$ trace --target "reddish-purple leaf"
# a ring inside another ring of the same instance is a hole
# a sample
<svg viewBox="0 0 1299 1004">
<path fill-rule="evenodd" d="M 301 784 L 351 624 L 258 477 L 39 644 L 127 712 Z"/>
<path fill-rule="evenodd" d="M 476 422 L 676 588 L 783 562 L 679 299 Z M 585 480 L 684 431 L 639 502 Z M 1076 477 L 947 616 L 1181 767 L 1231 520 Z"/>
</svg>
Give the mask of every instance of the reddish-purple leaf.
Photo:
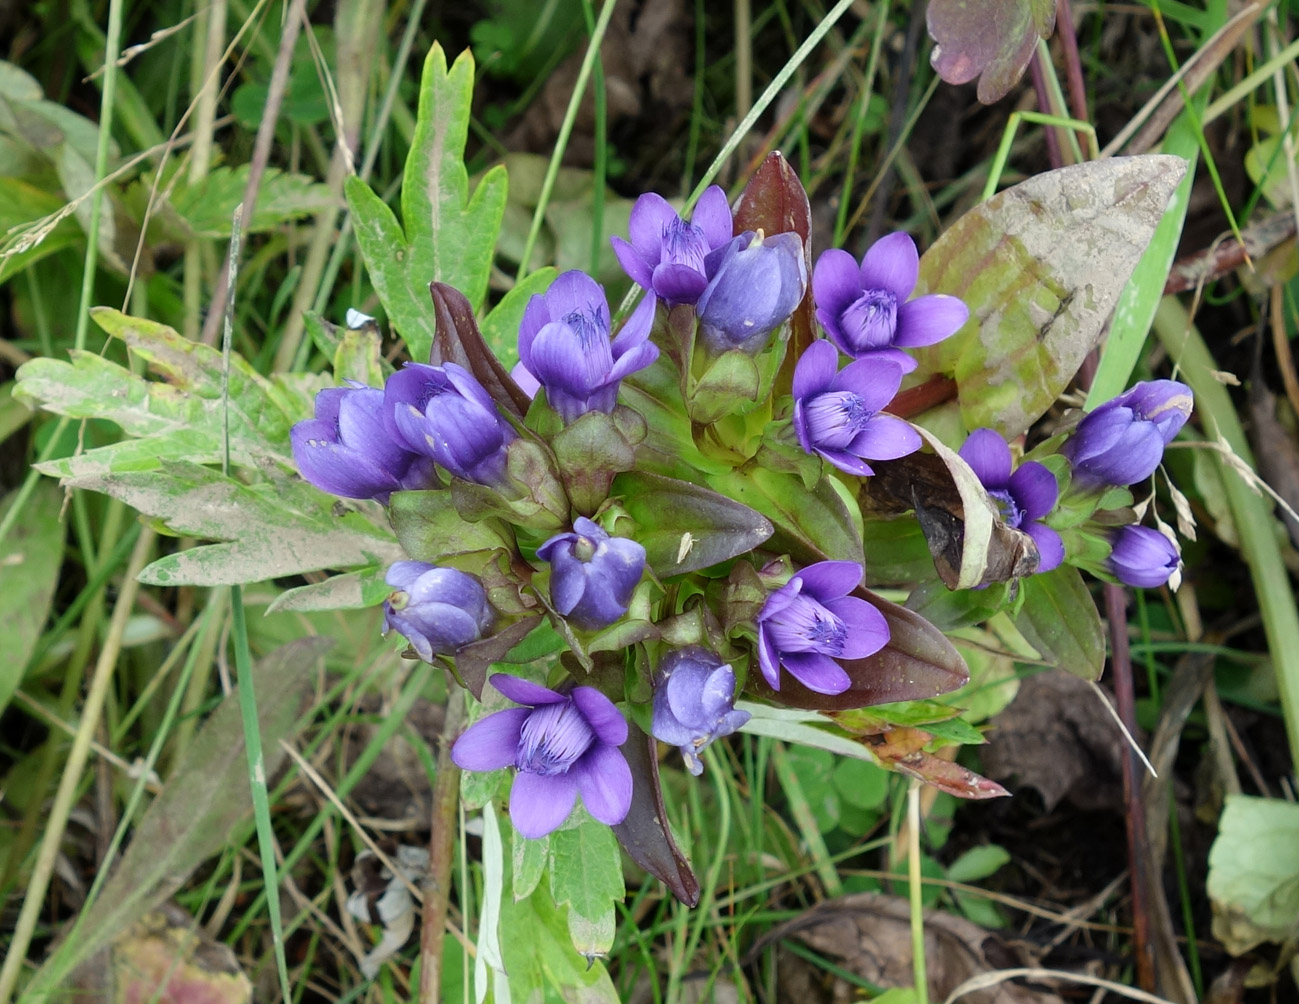
<svg viewBox="0 0 1299 1004">
<path fill-rule="evenodd" d="M 928 30 L 936 44 L 931 56 L 931 63 L 942 79 L 950 84 L 964 84 L 979 76 L 977 95 L 980 102 L 990 104 L 1000 99 L 1018 82 L 1033 55 L 1039 38 L 1049 38 L 1055 23 L 1055 0 L 930 0 L 927 15 Z"/>
<path fill-rule="evenodd" d="M 436 330 L 429 361 L 433 366 L 453 362 L 469 371 L 495 401 L 521 421 L 531 403 L 487 345 L 480 332 L 472 306 L 462 293 L 445 283 L 433 282 L 429 287 L 433 302 Z"/>
</svg>

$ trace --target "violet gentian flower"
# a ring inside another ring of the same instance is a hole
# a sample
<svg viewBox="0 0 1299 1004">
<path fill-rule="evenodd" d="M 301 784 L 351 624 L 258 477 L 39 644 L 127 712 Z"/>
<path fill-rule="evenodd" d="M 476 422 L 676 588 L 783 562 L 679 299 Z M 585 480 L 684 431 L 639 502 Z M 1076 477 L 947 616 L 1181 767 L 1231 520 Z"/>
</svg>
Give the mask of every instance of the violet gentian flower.
<svg viewBox="0 0 1299 1004">
<path fill-rule="evenodd" d="M 1109 569 L 1122 583 L 1139 588 L 1156 588 L 1165 584 L 1180 566 L 1180 554 L 1175 544 L 1157 530 L 1141 526 L 1124 526 L 1116 529 L 1111 536 L 1112 550 L 1108 560 Z"/>
<path fill-rule="evenodd" d="M 427 487 L 433 476 L 430 466 L 386 431 L 383 419 L 384 391 L 349 381 L 349 386 L 323 389 L 317 393 L 313 419 L 296 423 L 291 430 L 291 445 L 295 460 L 303 477 L 321 490 L 346 498 L 373 499 L 385 503 L 393 490 Z"/>
<path fill-rule="evenodd" d="M 573 531 L 552 536 L 536 550 L 537 557 L 550 563 L 552 567 L 550 586 L 551 600 L 555 610 L 576 626 L 588 630 L 603 628 L 615 622 L 627 612 L 632 593 L 642 577 L 646 559 L 645 547 L 628 538 L 612 537 L 597 524 L 586 517 L 578 517 L 573 524 Z"/>
<path fill-rule="evenodd" d="M 387 380 L 384 393 L 384 422 L 392 437 L 411 450 L 430 457 L 456 477 L 481 484 L 500 486 L 505 478 L 506 448 L 516 437 L 514 430 L 499 414 L 491 397 L 469 372 L 453 362 L 439 366 L 408 363 Z"/>
<path fill-rule="evenodd" d="M 837 249 L 826 250 L 817 261 L 812 280 L 817 319 L 834 343 L 849 356 L 893 359 L 909 374 L 918 364 L 904 349 L 932 345 L 954 334 L 968 319 L 968 309 L 959 298 L 941 294 L 930 294 L 909 300 L 918 280 L 919 257 L 913 240 L 907 233 L 897 232 L 881 237 L 867 252 L 859 266 L 850 253 Z"/>
<path fill-rule="evenodd" d="M 1058 483 L 1048 467 L 1034 461 L 1025 462 L 1012 472 L 1013 461 L 1009 444 L 993 429 L 982 428 L 972 431 L 958 453 L 966 461 L 996 504 L 1004 524 L 1028 534 L 1033 540 L 1040 556 L 1036 572 L 1048 572 L 1061 565 L 1065 553 L 1062 539 L 1054 529 L 1039 521 L 1055 507 L 1058 496 Z"/>
<path fill-rule="evenodd" d="M 697 776 L 702 773 L 703 766 L 698 754 L 716 739 L 734 733 L 750 719 L 750 712 L 734 710 L 736 682 L 734 671 L 713 652 L 696 647 L 672 651 L 660 663 L 653 697 L 652 734 L 661 741 L 678 747 L 691 774 Z"/>
<path fill-rule="evenodd" d="M 766 346 L 770 333 L 784 323 L 801 301 L 806 291 L 807 273 L 802 241 L 796 233 L 783 233 L 764 238 L 761 233 L 746 232 L 709 254 L 705 260 L 705 269 L 709 282 L 696 304 L 704 346 L 715 355 L 735 348 L 755 355 Z"/>
<path fill-rule="evenodd" d="M 764 678 L 775 691 L 780 689 L 779 667 L 783 665 L 806 688 L 824 694 L 839 694 L 851 687 L 851 680 L 837 659 L 852 660 L 864 658 L 886 646 L 890 633 L 883 615 L 868 601 L 849 595 L 863 579 L 863 567 L 851 561 L 824 561 L 807 566 L 790 578 L 787 584 L 769 595 L 756 621 L 759 633 L 759 663 Z"/>
<path fill-rule="evenodd" d="M 611 242 L 619 262 L 632 280 L 672 306 L 680 304 L 695 304 L 708 285 L 704 262 L 709 253 L 727 244 L 733 237 L 732 215 L 723 190 L 714 184 L 705 191 L 696 204 L 689 224 L 659 195 L 648 192 L 637 199 L 630 216 L 629 231 L 631 243 L 612 236 Z"/>
<path fill-rule="evenodd" d="M 509 801 L 510 816 L 518 832 L 528 838 L 544 837 L 562 824 L 572 810 L 579 792 L 587 811 L 598 821 L 611 826 L 623 822 L 631 805 L 632 779 L 627 761 L 618 748 L 628 739 L 628 725 L 612 701 L 592 687 L 579 686 L 562 693 L 511 675 L 494 674 L 489 682 L 510 700 L 525 706 L 492 713 L 469 727 L 454 743 L 450 757 L 462 770 L 489 771 L 513 765 L 517 770 Z"/>
<path fill-rule="evenodd" d="M 1193 406 L 1193 394 L 1189 387 L 1177 381 L 1158 380 L 1138 384 L 1120 396 L 1100 405 L 1083 418 L 1061 450 L 1073 467 L 1075 481 L 1083 485 L 1130 485 L 1144 480 L 1152 475 L 1162 459 L 1164 449 L 1175 437 L 1189 417 Z"/>
<path fill-rule="evenodd" d="M 804 351 L 795 369 L 792 387 L 794 399 L 793 426 L 801 446 L 807 453 L 817 453 L 846 473 L 867 477 L 874 472 L 865 460 L 892 460 L 915 452 L 921 445 L 920 435 L 904 420 L 880 413 L 898 391 L 903 375 L 902 368 L 890 360 L 861 359 L 838 371 L 839 353 L 828 341 L 817 340 Z"/>
<path fill-rule="evenodd" d="M 589 411 L 613 412 L 621 379 L 649 365 L 658 357 L 658 349 L 648 338 L 654 319 L 655 299 L 647 296 L 621 329 L 617 337 L 610 342 L 610 314 L 604 289 L 584 272 L 572 270 L 561 274 L 543 295 L 533 295 L 525 309 L 519 332 L 519 352 L 521 365 L 546 389 L 547 402 L 569 423 Z"/>
<path fill-rule="evenodd" d="M 421 659 L 429 663 L 437 654 L 452 654 L 461 647 L 479 639 L 490 628 L 494 615 L 483 587 L 475 577 L 456 569 L 439 567 L 424 562 L 408 560 L 394 563 L 387 571 L 384 581 L 395 590 L 384 602 L 384 635 L 392 628 L 405 636 Z"/>
</svg>

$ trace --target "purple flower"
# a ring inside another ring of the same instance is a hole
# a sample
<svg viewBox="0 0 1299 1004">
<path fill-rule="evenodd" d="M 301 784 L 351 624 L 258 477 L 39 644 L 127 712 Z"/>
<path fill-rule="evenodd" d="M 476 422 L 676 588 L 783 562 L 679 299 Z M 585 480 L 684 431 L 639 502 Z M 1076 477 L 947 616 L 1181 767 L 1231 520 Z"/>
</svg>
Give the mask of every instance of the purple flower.
<svg viewBox="0 0 1299 1004">
<path fill-rule="evenodd" d="M 766 346 L 770 332 L 777 328 L 790 316 L 806 293 L 807 273 L 801 237 L 791 232 L 765 237 L 760 233 L 746 232 L 708 254 L 705 260 L 705 273 L 710 281 L 696 303 L 704 345 L 715 355 L 735 348 L 754 355 Z"/>
<path fill-rule="evenodd" d="M 1060 534 L 1039 521 L 1055 507 L 1058 495 L 1058 486 L 1054 475 L 1042 464 L 1032 461 L 1023 463 L 1012 473 L 1013 462 L 1009 444 L 993 429 L 982 428 L 972 431 L 958 453 L 973 471 L 996 504 L 1004 523 L 1027 534 L 1033 539 L 1039 554 L 1038 572 L 1048 572 L 1059 566 L 1064 558 L 1064 546 Z"/>
<path fill-rule="evenodd" d="M 698 200 L 689 223 L 685 222 L 660 195 L 649 193 L 640 196 L 632 209 L 629 228 L 630 244 L 617 236 L 610 239 L 621 266 L 632 280 L 670 305 L 695 304 L 709 283 L 704 262 L 709 253 L 727 244 L 733 237 L 732 215 L 723 190 L 717 185 L 709 187 Z"/>
<path fill-rule="evenodd" d="M 824 561 L 808 566 L 792 576 L 788 583 L 769 595 L 757 619 L 759 638 L 759 663 L 764 678 L 775 691 L 780 689 L 779 666 L 783 665 L 804 687 L 822 694 L 838 694 L 850 688 L 851 680 L 837 659 L 852 660 L 864 658 L 880 650 L 888 643 L 890 630 L 882 614 L 865 600 L 849 595 L 863 579 L 863 567 L 850 561 Z"/>
<path fill-rule="evenodd" d="M 509 811 L 517 831 L 527 838 L 540 838 L 557 829 L 571 813 L 578 793 L 592 817 L 610 826 L 623 822 L 630 808 L 633 781 L 627 761 L 618 748 L 626 741 L 629 729 L 621 713 L 607 697 L 593 688 L 579 685 L 564 694 L 510 675 L 495 674 L 490 681 L 506 698 L 525 706 L 496 712 L 471 725 L 457 740 L 450 751 L 453 762 L 466 771 L 489 771 L 513 765 L 518 770 L 511 790 Z"/>
<path fill-rule="evenodd" d="M 826 250 L 816 262 L 812 282 L 817 318 L 835 345 L 854 358 L 883 356 L 899 363 L 906 374 L 914 370 L 918 363 L 902 349 L 932 345 L 954 334 L 968 319 L 968 309 L 960 299 L 942 294 L 931 294 L 909 300 L 918 280 L 919 258 L 914 242 L 907 233 L 897 232 L 882 237 L 868 250 L 859 267 L 851 254 L 839 249 Z"/>
<path fill-rule="evenodd" d="M 750 719 L 751 713 L 734 709 L 736 679 L 734 671 L 713 652 L 697 647 L 673 651 L 660 662 L 657 684 L 653 696 L 652 734 L 661 741 L 678 747 L 692 775 L 698 776 L 704 768 L 697 754 L 718 738 L 734 733 Z"/>
<path fill-rule="evenodd" d="M 505 481 L 506 448 L 516 437 L 515 432 L 499 414 L 491 397 L 468 371 L 453 362 L 438 366 L 409 363 L 389 378 L 384 389 L 384 423 L 391 436 L 410 450 L 430 457 L 453 475 L 467 481 L 498 486 Z"/>
<path fill-rule="evenodd" d="M 392 628 L 407 638 L 421 659 L 429 663 L 437 654 L 452 654 L 461 647 L 479 639 L 490 628 L 494 614 L 481 584 L 473 576 L 455 569 L 438 567 L 419 561 L 395 562 L 388 570 L 384 580 L 395 589 L 384 603 L 384 635 Z"/>
<path fill-rule="evenodd" d="M 1177 381 L 1159 380 L 1140 383 L 1118 397 L 1100 405 L 1083 418 L 1061 451 L 1072 463 L 1075 480 L 1084 485 L 1130 485 L 1144 480 L 1152 475 L 1162 459 L 1164 449 L 1175 437 L 1189 417 L 1193 406 L 1193 395 L 1189 387 Z"/>
<path fill-rule="evenodd" d="M 653 323 L 656 300 L 647 296 L 611 343 L 610 338 L 610 313 L 603 288 L 585 273 L 575 270 L 561 274 L 543 295 L 533 295 L 525 310 L 519 332 L 519 352 L 521 364 L 546 390 L 548 403 L 569 423 L 589 411 L 613 412 L 621 379 L 651 364 L 658 357 L 658 349 L 648 338 Z"/>
<path fill-rule="evenodd" d="M 603 628 L 615 622 L 627 612 L 631 596 L 643 573 L 646 557 L 645 548 L 634 540 L 612 537 L 587 517 L 580 517 L 573 523 L 573 531 L 552 536 L 537 549 L 537 557 L 552 564 L 550 587 L 551 600 L 555 610 L 576 626 L 589 630 Z"/>
<path fill-rule="evenodd" d="M 387 432 L 383 420 L 384 391 L 350 382 L 350 386 L 322 389 L 315 398 L 315 418 L 296 423 L 291 430 L 291 444 L 295 460 L 303 477 L 321 490 L 346 498 L 373 499 L 386 503 L 391 491 L 426 487 L 433 473 L 417 454 L 405 448 L 404 443 Z"/>
<path fill-rule="evenodd" d="M 807 453 L 817 453 L 845 472 L 867 477 L 874 472 L 865 460 L 891 460 L 913 453 L 921 447 L 921 437 L 908 423 L 896 417 L 879 413 L 896 395 L 903 376 L 902 368 L 889 360 L 857 360 L 838 372 L 839 353 L 828 341 L 818 340 L 806 349 L 795 368 L 792 387 L 794 398 L 793 426 L 801 446 Z"/>
<path fill-rule="evenodd" d="M 1180 554 L 1175 544 L 1159 531 L 1141 526 L 1123 526 L 1114 531 L 1111 538 L 1112 550 L 1108 560 L 1109 569 L 1120 581 L 1130 586 L 1145 588 L 1156 588 L 1165 584 L 1180 565 Z"/>
</svg>

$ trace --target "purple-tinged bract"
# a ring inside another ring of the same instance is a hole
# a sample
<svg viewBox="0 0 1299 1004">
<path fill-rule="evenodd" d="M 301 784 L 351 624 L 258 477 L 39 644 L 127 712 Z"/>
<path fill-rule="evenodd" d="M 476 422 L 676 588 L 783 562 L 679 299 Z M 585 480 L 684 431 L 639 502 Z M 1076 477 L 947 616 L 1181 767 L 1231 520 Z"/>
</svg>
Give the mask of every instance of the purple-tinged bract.
<svg viewBox="0 0 1299 1004">
<path fill-rule="evenodd" d="M 890 358 L 902 366 L 904 374 L 913 371 L 918 363 L 904 349 L 926 346 L 942 341 L 957 331 L 969 317 L 968 307 L 958 298 L 935 293 L 910 299 L 919 276 L 919 257 L 913 240 L 907 233 L 897 232 L 882 237 L 868 250 L 859 266 L 850 253 L 837 249 L 826 250 L 817 261 L 812 280 L 816 316 L 832 341 L 850 357 Z"/>
<path fill-rule="evenodd" d="M 710 253 L 705 260 L 705 270 L 709 283 L 696 303 L 702 342 L 714 356 L 735 348 L 754 355 L 767 345 L 770 334 L 788 319 L 805 295 L 807 284 L 807 272 L 802 240 L 796 233 L 783 233 L 764 238 L 761 233 L 746 232 Z"/>
<path fill-rule="evenodd" d="M 817 453 L 846 473 L 869 477 L 873 472 L 866 460 L 892 460 L 911 454 L 921 447 L 921 437 L 908 423 L 899 418 L 881 413 L 897 392 L 903 376 L 902 368 L 892 361 L 869 359 L 857 361 L 838 371 L 838 352 L 828 341 L 818 340 L 807 348 L 797 363 L 793 379 L 794 410 L 792 423 L 801 446 L 809 453 Z"/>
<path fill-rule="evenodd" d="M 732 215 L 723 190 L 715 185 L 706 189 L 694 209 L 690 222 L 686 222 L 660 195 L 650 193 L 640 196 L 632 209 L 629 228 L 630 244 L 617 236 L 610 239 L 621 266 L 632 280 L 671 306 L 696 303 L 709 283 L 704 260 L 709 253 L 727 244 L 733 237 Z"/>
<path fill-rule="evenodd" d="M 759 665 L 764 678 L 775 691 L 780 689 L 779 667 L 783 665 L 804 687 L 822 694 L 839 694 L 850 688 L 851 679 L 837 660 L 854 660 L 868 657 L 887 645 L 890 633 L 884 617 L 871 603 L 850 594 L 863 579 L 863 567 L 850 561 L 826 561 L 807 566 L 789 579 L 788 583 L 769 595 L 756 621 L 759 633 Z"/>
<path fill-rule="evenodd" d="M 958 452 L 971 468 L 998 507 L 1002 521 L 1012 528 L 1022 531 L 1033 539 L 1039 554 L 1038 572 L 1048 572 L 1060 566 L 1066 554 L 1060 534 L 1040 521 L 1056 506 L 1059 490 L 1055 477 L 1047 467 L 1034 461 L 1025 462 L 1012 472 L 1013 460 L 1009 444 L 994 429 L 974 429 Z"/>
<path fill-rule="evenodd" d="M 551 564 L 550 594 L 554 609 L 577 627 L 593 630 L 608 626 L 622 617 L 627 611 L 632 593 L 642 577 L 646 560 L 646 549 L 634 540 L 611 536 L 596 523 L 585 517 L 580 517 L 574 522 L 572 531 L 553 536 L 537 549 L 537 557 Z"/>
<path fill-rule="evenodd" d="M 621 379 L 649 365 L 658 357 L 658 349 L 648 338 L 654 320 L 655 298 L 647 296 L 611 342 L 610 336 L 610 314 L 604 289 L 585 273 L 575 270 L 561 274 L 543 295 L 533 295 L 525 310 L 519 332 L 519 361 L 546 391 L 547 401 L 567 423 L 590 411 L 613 412 Z"/>
<path fill-rule="evenodd" d="M 1138 384 L 1120 396 L 1100 405 L 1083 418 L 1061 451 L 1071 462 L 1075 481 L 1083 485 L 1131 485 L 1151 477 L 1161 461 L 1164 449 L 1174 438 L 1188 419 L 1193 407 L 1193 394 L 1189 387 L 1177 381 L 1157 380 Z"/>
<path fill-rule="evenodd" d="M 437 366 L 409 363 L 389 378 L 384 390 L 384 422 L 392 437 L 411 450 L 429 457 L 456 477 L 484 485 L 500 486 L 505 481 L 506 447 L 517 437 L 514 431 L 500 415 L 490 395 L 467 370 L 452 362 Z"/>
<path fill-rule="evenodd" d="M 384 603 L 384 635 L 392 628 L 405 636 L 421 659 L 430 663 L 435 655 L 447 655 L 480 638 L 490 628 L 495 615 L 477 578 L 456 569 L 437 567 L 424 562 L 408 560 L 394 563 L 387 571 L 385 581 L 395 589 Z"/>
<path fill-rule="evenodd" d="M 622 822 L 630 809 L 633 781 L 628 763 L 618 748 L 626 742 L 629 729 L 621 713 L 607 697 L 593 688 L 581 685 L 563 693 L 507 674 L 495 674 L 490 681 L 504 696 L 523 706 L 496 712 L 475 723 L 458 738 L 451 750 L 452 760 L 464 770 L 487 771 L 513 766 L 517 772 L 510 795 L 509 812 L 518 832 L 528 838 L 541 838 L 559 827 L 570 814 L 579 793 L 588 812 L 598 821 L 612 826 Z"/>
<path fill-rule="evenodd" d="M 734 733 L 750 719 L 751 713 L 734 709 L 736 680 L 734 671 L 713 652 L 697 647 L 672 651 L 660 663 L 653 697 L 652 734 L 661 741 L 678 747 L 692 775 L 702 774 L 703 766 L 698 754 L 716 739 Z"/>
<path fill-rule="evenodd" d="M 1141 526 L 1123 526 L 1114 531 L 1111 538 L 1112 549 L 1108 562 L 1110 571 L 1124 584 L 1141 588 L 1156 588 L 1165 585 L 1180 565 L 1180 554 L 1175 544 L 1159 531 Z"/>
<path fill-rule="evenodd" d="M 348 387 L 327 388 L 318 392 L 315 401 L 315 418 L 295 423 L 291 431 L 291 444 L 295 460 L 303 477 L 321 490 L 346 498 L 375 499 L 386 504 L 391 491 L 427 487 L 433 475 L 431 468 L 385 429 L 383 418 L 384 391 L 352 382 Z"/>
</svg>

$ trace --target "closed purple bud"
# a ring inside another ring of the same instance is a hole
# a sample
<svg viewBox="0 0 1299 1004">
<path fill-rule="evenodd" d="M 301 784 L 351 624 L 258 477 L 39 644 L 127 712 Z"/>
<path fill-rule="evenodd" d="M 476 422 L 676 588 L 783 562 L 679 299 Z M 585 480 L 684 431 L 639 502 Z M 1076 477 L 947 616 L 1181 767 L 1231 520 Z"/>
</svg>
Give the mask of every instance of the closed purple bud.
<svg viewBox="0 0 1299 1004">
<path fill-rule="evenodd" d="M 898 232 L 881 237 L 868 251 L 859 265 L 848 252 L 834 248 L 823 253 L 815 265 L 812 283 L 817 318 L 834 344 L 853 358 L 886 358 L 897 362 L 906 374 L 914 370 L 918 364 L 904 349 L 931 345 L 953 335 L 968 319 L 968 309 L 959 298 L 935 293 L 911 299 L 919 275 L 919 257 L 913 240 L 906 233 Z"/>
<path fill-rule="evenodd" d="M 696 304 L 703 341 L 709 352 L 717 355 L 734 348 L 755 355 L 766 346 L 770 333 L 784 323 L 804 297 L 807 286 L 807 273 L 801 237 L 791 232 L 765 237 L 760 233 L 746 232 L 710 253 L 704 261 L 709 283 Z"/>
<path fill-rule="evenodd" d="M 541 838 L 559 827 L 573 810 L 578 793 L 591 816 L 608 826 L 622 823 L 631 807 L 632 779 L 628 763 L 618 748 L 628 740 L 628 726 L 615 705 L 599 691 L 584 685 L 560 692 L 508 674 L 492 675 L 491 685 L 521 707 L 494 712 L 469 727 L 452 746 L 451 758 L 462 770 L 487 771 L 513 766 L 517 772 L 510 795 L 509 812 L 518 832 L 528 838 Z"/>
<path fill-rule="evenodd" d="M 1083 418 L 1061 451 L 1070 460 L 1076 481 L 1084 485 L 1131 485 L 1149 478 L 1161 462 L 1164 450 L 1189 418 L 1193 405 L 1193 394 L 1189 387 L 1177 381 L 1160 380 L 1140 383 L 1118 397 L 1102 404 Z"/>
<path fill-rule="evenodd" d="M 632 280 L 671 306 L 696 303 L 709 283 L 704 261 L 709 253 L 726 245 L 733 237 L 732 215 L 723 190 L 714 184 L 705 191 L 696 205 L 690 222 L 685 222 L 661 196 L 650 192 L 638 198 L 631 212 L 629 230 L 630 244 L 617 236 L 610 239 L 621 266 Z"/>
<path fill-rule="evenodd" d="M 750 719 L 750 712 L 734 710 L 736 681 L 734 671 L 712 652 L 699 647 L 671 651 L 660 663 L 653 699 L 652 734 L 661 741 L 679 748 L 690 772 L 696 776 L 702 773 L 703 766 L 698 754 L 716 739 L 734 733 Z"/>
<path fill-rule="evenodd" d="M 315 402 L 315 417 L 295 424 L 291 431 L 291 444 L 295 460 L 303 477 L 321 490 L 346 498 L 373 499 L 386 503 L 390 493 L 402 488 L 425 488 L 433 474 L 428 465 L 421 463 L 417 453 L 406 449 L 403 442 L 388 432 L 383 421 L 384 391 L 354 383 L 346 387 L 329 388 L 318 392 Z"/>
<path fill-rule="evenodd" d="M 1050 572 L 1061 564 L 1065 556 L 1063 540 L 1055 530 L 1041 521 L 1057 504 L 1059 489 L 1055 477 L 1045 465 L 1032 461 L 1025 462 L 1012 472 L 1013 460 L 1009 444 L 995 430 L 983 428 L 973 431 L 958 453 L 971 468 L 998 508 L 1002 522 L 1032 537 L 1040 555 L 1036 572 Z"/>
<path fill-rule="evenodd" d="M 658 349 L 648 338 L 654 318 L 656 300 L 647 296 L 611 342 L 610 336 L 610 314 L 604 289 L 586 274 L 575 270 L 560 275 L 543 295 L 533 295 L 525 310 L 519 332 L 520 365 L 546 390 L 547 401 L 567 423 L 590 411 L 613 412 L 621 379 L 651 364 L 658 357 Z"/>
<path fill-rule="evenodd" d="M 1156 588 L 1165 585 L 1180 565 L 1180 554 L 1175 544 L 1159 531 L 1141 526 L 1124 526 L 1115 530 L 1111 537 L 1112 549 L 1108 562 L 1110 570 L 1122 583 L 1139 588 Z"/>
<path fill-rule="evenodd" d="M 468 371 L 453 362 L 438 366 L 409 363 L 389 378 L 384 389 L 384 422 L 391 435 L 411 450 L 429 457 L 456 477 L 481 484 L 499 486 L 505 481 L 506 447 L 517 437 L 510 425 L 500 416 L 491 397 Z"/>
<path fill-rule="evenodd" d="M 820 339 L 808 347 L 798 361 L 793 378 L 794 411 L 792 424 L 801 446 L 807 453 L 816 453 L 847 473 L 868 477 L 874 472 L 865 460 L 892 460 L 911 454 L 921 447 L 921 437 L 906 421 L 881 413 L 897 392 L 903 375 L 901 367 L 889 361 L 861 360 L 838 371 L 839 352 L 828 342 Z"/>
<path fill-rule="evenodd" d="M 891 634 L 883 615 L 868 601 L 849 595 L 862 581 L 863 567 L 850 561 L 826 561 L 807 566 L 789 579 L 788 583 L 769 595 L 757 618 L 760 668 L 768 684 L 775 690 L 781 689 L 779 669 L 782 665 L 805 687 L 821 694 L 839 694 L 850 688 L 851 680 L 837 660 L 857 660 L 873 654 L 885 646 Z"/>
<path fill-rule="evenodd" d="M 491 626 L 494 614 L 481 584 L 473 576 L 455 569 L 438 567 L 420 561 L 402 561 L 393 564 L 387 571 L 385 581 L 395 589 L 384 603 L 384 635 L 392 628 L 405 636 L 422 660 L 432 662 L 434 655 L 451 655 L 460 648 L 479 639 Z"/>
<path fill-rule="evenodd" d="M 590 519 L 580 517 L 573 523 L 573 531 L 552 536 L 537 549 L 536 556 L 552 565 L 550 585 L 551 600 L 555 610 L 576 626 L 590 631 L 605 627 L 621 618 L 627 611 L 632 593 L 642 577 L 646 559 L 645 547 L 633 540 L 611 536 Z"/>
</svg>

